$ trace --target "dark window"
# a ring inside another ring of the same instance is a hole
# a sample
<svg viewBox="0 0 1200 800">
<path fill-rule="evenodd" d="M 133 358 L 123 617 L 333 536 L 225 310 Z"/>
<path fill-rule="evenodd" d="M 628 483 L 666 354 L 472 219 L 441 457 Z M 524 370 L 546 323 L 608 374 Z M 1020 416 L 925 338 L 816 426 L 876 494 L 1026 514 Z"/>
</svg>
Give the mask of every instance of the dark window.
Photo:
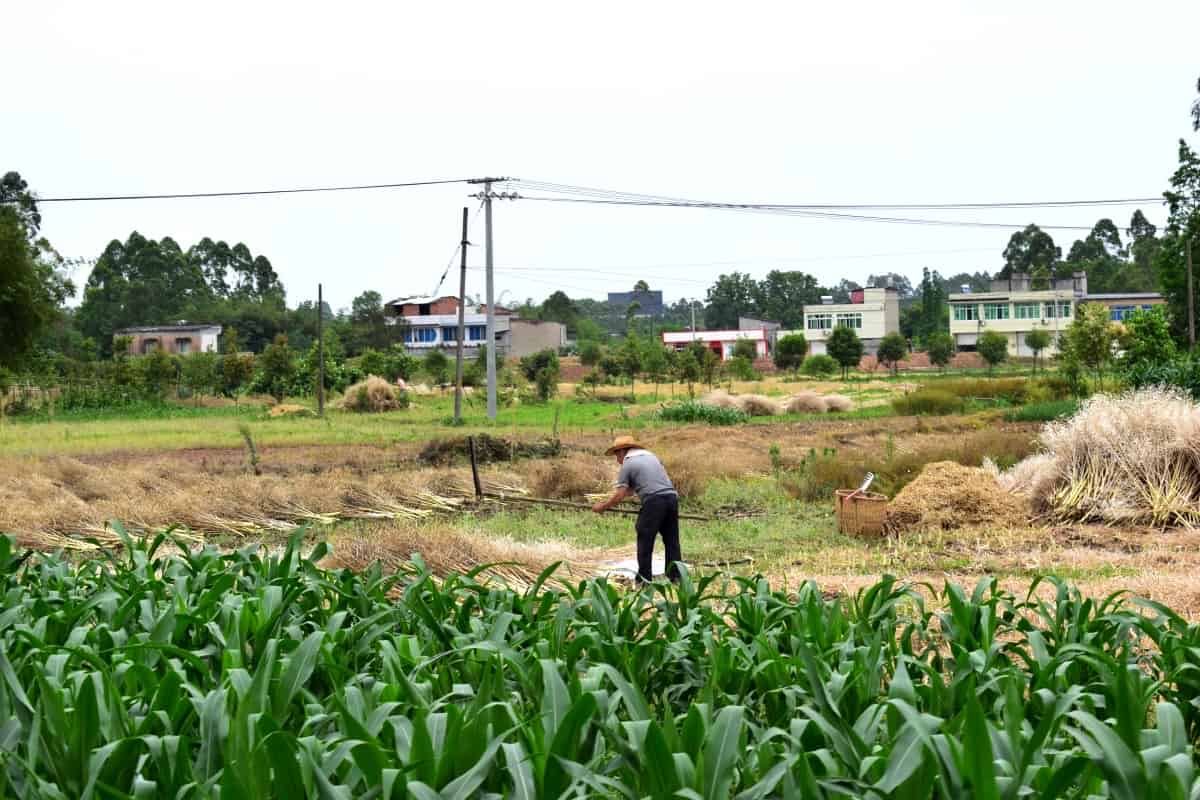
<svg viewBox="0 0 1200 800">
<path fill-rule="evenodd" d="M 427 303 L 419 304 L 419 315 L 431 315 L 431 304 Z"/>
</svg>

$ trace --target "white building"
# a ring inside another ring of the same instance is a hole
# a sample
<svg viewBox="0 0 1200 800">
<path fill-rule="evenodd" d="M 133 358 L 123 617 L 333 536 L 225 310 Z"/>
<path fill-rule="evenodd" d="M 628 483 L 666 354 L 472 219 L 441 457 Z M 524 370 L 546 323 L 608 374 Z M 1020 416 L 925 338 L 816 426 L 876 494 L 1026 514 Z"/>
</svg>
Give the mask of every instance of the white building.
<svg viewBox="0 0 1200 800">
<path fill-rule="evenodd" d="M 209 324 L 190 324 L 182 321 L 174 325 L 125 327 L 114 332 L 114 338 L 128 338 L 128 353 L 137 355 L 148 354 L 158 350 L 171 354 L 184 355 L 200 352 L 217 352 L 222 326 Z"/>
<path fill-rule="evenodd" d="M 862 342 L 866 353 L 875 355 L 880 341 L 885 335 L 899 331 L 899 295 L 894 287 L 860 289 L 851 292 L 851 303 L 834 304 L 831 297 L 824 297 L 820 305 L 806 305 L 803 309 L 804 326 L 803 330 L 780 331 L 776 334 L 778 338 L 793 334 L 804 334 L 809 346 L 809 354 L 827 354 L 827 340 L 836 327 L 847 327 L 855 331 Z"/>
<path fill-rule="evenodd" d="M 683 350 L 693 342 L 700 342 L 717 354 L 723 361 L 732 358 L 736 341 L 745 340 L 753 342 L 755 346 L 756 358 L 762 359 L 768 357 L 768 332 L 762 328 L 755 330 L 726 330 L 662 332 L 661 336 L 664 346 L 677 350 Z"/>
<path fill-rule="evenodd" d="M 1055 355 L 1059 337 L 1074 318 L 1078 305 L 1088 301 L 1086 273 L 1076 272 L 1071 278 L 1056 280 L 1046 289 L 1033 289 L 1029 274 L 1015 274 L 1005 279 L 993 280 L 989 292 L 973 293 L 964 285 L 963 292 L 949 295 L 950 332 L 959 351 L 974 351 L 983 332 L 990 330 L 1003 334 L 1009 340 L 1009 352 L 1016 356 L 1033 356 L 1024 338 L 1034 330 L 1044 330 L 1050 334 L 1051 344 L 1042 355 Z"/>
</svg>

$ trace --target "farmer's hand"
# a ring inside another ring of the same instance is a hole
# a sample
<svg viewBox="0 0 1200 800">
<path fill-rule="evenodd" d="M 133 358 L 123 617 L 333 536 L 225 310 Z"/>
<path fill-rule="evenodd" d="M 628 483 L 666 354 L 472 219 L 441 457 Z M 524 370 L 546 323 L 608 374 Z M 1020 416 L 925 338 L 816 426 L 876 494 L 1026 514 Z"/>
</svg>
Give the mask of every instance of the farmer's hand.
<svg viewBox="0 0 1200 800">
<path fill-rule="evenodd" d="M 592 511 L 596 513 L 603 513 L 606 509 L 606 504 L 603 502 L 598 502 L 592 506 Z"/>
</svg>

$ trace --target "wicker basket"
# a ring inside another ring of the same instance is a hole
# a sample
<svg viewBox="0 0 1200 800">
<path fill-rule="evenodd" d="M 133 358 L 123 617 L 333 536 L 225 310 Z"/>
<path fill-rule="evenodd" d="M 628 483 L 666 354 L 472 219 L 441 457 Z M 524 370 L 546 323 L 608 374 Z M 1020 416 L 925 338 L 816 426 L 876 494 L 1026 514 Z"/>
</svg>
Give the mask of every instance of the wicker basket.
<svg viewBox="0 0 1200 800">
<path fill-rule="evenodd" d="M 888 502 L 886 496 L 872 492 L 860 493 L 855 490 L 843 489 L 835 492 L 836 512 L 839 531 L 847 535 L 860 536 L 879 536 L 883 534 Z"/>
</svg>

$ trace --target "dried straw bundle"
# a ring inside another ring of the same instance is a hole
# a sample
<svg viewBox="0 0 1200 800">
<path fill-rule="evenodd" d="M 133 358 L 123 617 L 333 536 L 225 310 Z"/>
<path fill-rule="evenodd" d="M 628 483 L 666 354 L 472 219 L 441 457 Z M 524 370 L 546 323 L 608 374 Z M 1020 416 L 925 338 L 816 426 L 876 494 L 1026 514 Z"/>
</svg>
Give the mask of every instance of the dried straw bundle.
<svg viewBox="0 0 1200 800">
<path fill-rule="evenodd" d="M 401 408 L 395 387 L 387 381 L 377 376 L 370 375 L 365 380 L 350 386 L 337 406 L 345 410 L 360 412 L 383 412 Z"/>
<path fill-rule="evenodd" d="M 810 391 L 803 391 L 785 400 L 784 408 L 787 413 L 798 414 L 825 413 L 828 407 L 826 398 Z"/>
<path fill-rule="evenodd" d="M 1051 519 L 1126 526 L 1141 525 L 1162 528 L 1175 526 L 1190 527 L 1200 524 L 1200 408 L 1191 399 L 1174 389 L 1150 388 L 1119 395 L 1100 395 L 1089 400 L 1072 419 L 1047 424 L 1040 438 L 1045 455 L 1025 460 L 1006 473 L 1002 481 L 1014 490 L 1028 492 L 1036 510 Z"/>
<path fill-rule="evenodd" d="M 737 407 L 745 413 L 751 416 L 774 416 L 782 413 L 779 404 L 772 399 L 762 395 L 750 394 L 735 397 Z"/>
</svg>

